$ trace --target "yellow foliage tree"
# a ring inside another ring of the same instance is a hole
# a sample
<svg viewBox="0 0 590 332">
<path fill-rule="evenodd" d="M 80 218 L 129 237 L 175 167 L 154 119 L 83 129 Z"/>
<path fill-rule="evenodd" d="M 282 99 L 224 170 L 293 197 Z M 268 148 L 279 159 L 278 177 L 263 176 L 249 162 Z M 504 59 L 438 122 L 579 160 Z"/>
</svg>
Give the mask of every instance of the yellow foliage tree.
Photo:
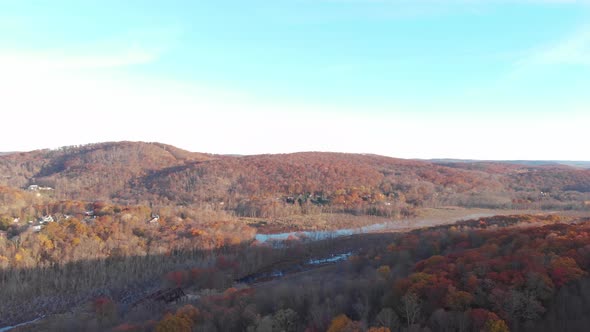
<svg viewBox="0 0 590 332">
<path fill-rule="evenodd" d="M 487 332 L 508 332 L 510 331 L 507 325 L 504 320 L 491 319 L 486 322 L 486 323 L 484 327 L 484 331 Z"/>
<path fill-rule="evenodd" d="M 155 332 L 191 332 L 192 328 L 191 326 L 191 322 L 185 318 L 170 314 L 166 314 L 163 319 L 159 321 L 155 328 Z"/>
<path fill-rule="evenodd" d="M 45 250 L 51 250 L 55 247 L 53 242 L 47 235 L 43 234 L 39 234 L 37 237 L 40 244 Z"/>
<path fill-rule="evenodd" d="M 391 332 L 389 328 L 385 327 L 371 327 L 371 328 L 366 331 L 368 332 Z"/>
<path fill-rule="evenodd" d="M 7 257 L 0 255 L 0 267 L 8 267 L 10 261 L 9 260 Z"/>
<path fill-rule="evenodd" d="M 176 315 L 178 317 L 183 318 L 190 321 L 194 323 L 195 322 L 197 321 L 200 315 L 200 313 L 198 309 L 193 306 L 189 304 L 187 304 L 177 310 Z"/>
<path fill-rule="evenodd" d="M 391 270 L 389 266 L 387 265 L 381 265 L 377 270 L 378 275 L 383 279 L 385 279 L 389 278 Z"/>
<path fill-rule="evenodd" d="M 344 314 L 340 314 L 333 319 L 327 331 L 328 332 L 339 332 L 352 331 L 357 330 L 353 328 L 354 322 L 345 315 Z"/>
</svg>

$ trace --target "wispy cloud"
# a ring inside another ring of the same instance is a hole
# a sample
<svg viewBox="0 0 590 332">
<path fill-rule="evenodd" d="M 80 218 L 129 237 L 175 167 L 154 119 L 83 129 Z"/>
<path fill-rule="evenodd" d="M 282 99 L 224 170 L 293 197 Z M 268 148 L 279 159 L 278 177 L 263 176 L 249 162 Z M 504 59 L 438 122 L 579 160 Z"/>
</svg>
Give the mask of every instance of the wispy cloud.
<svg viewBox="0 0 590 332">
<path fill-rule="evenodd" d="M 569 35 L 558 41 L 542 47 L 534 51 L 524 60 L 523 64 L 528 65 L 590 65 L 590 25 L 585 25 Z"/>
<path fill-rule="evenodd" d="M 385 20 L 406 19 L 452 15 L 459 13 L 479 15 L 499 6 L 521 5 L 540 6 L 578 6 L 585 9 L 590 8 L 590 0 L 297 0 L 309 4 L 323 3 L 332 7 L 332 11 L 328 17 L 325 13 L 320 17 L 316 12 L 309 12 L 303 21 L 320 22 L 327 20 L 352 20 L 363 18 L 374 20 Z"/>
<path fill-rule="evenodd" d="M 35 49 L 31 50 L 21 49 L 0 48 L 0 68 L 9 69 L 25 69 L 29 71 L 42 71 L 115 68 L 136 65 L 148 64 L 156 61 L 172 48 L 177 39 L 178 29 L 143 29 L 124 33 L 106 39 L 66 44 L 54 49 Z"/>
<path fill-rule="evenodd" d="M 144 49 L 131 47 L 132 48 L 105 52 L 102 54 L 87 54 L 78 52 L 78 54 L 69 54 L 69 52 L 55 52 L 55 51 L 36 53 L 22 52 L 4 52 L 0 57 L 0 67 L 9 68 L 25 68 L 29 70 L 57 70 L 80 69 L 91 69 L 112 68 L 131 65 L 144 64 L 154 61 L 158 58 L 158 54 Z"/>
</svg>

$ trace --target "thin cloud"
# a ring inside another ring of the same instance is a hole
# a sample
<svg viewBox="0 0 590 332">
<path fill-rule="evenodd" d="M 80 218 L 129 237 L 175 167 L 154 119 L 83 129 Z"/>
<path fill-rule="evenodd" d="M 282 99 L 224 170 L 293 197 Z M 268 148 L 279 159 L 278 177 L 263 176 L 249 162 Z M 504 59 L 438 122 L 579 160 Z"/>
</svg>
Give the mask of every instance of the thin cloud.
<svg viewBox="0 0 590 332">
<path fill-rule="evenodd" d="M 320 0 L 318 1 L 333 7 L 329 15 L 324 14 L 320 15 L 314 12 L 307 13 L 304 17 L 297 17 L 298 21 L 309 22 L 315 22 L 353 20 L 357 19 L 386 20 L 406 19 L 452 15 L 459 13 L 472 14 L 481 14 L 499 6 L 519 5 L 542 6 L 578 6 L 586 9 L 590 8 L 590 0 Z M 315 4 L 318 0 L 297 0 L 304 3 Z"/>
<path fill-rule="evenodd" d="M 33 50 L 13 49 L 0 49 L 0 68 L 7 69 L 25 69 L 29 71 L 41 71 L 113 68 L 147 64 L 155 62 L 174 47 L 180 33 L 179 28 L 161 28 L 157 29 L 137 29 L 106 39 L 72 44 L 60 49 L 37 49 Z"/>
<path fill-rule="evenodd" d="M 590 25 L 586 25 L 570 35 L 561 40 L 539 49 L 540 50 L 535 51 L 525 60 L 525 64 L 534 65 L 590 65 Z"/>
<path fill-rule="evenodd" d="M 111 68 L 149 63 L 154 61 L 160 56 L 156 53 L 137 48 L 132 48 L 111 52 L 104 54 L 63 54 L 68 52 L 48 52 L 39 54 L 23 52 L 15 52 L 11 54 L 4 54 L 0 55 L 0 67 L 11 68 L 25 68 L 31 70 L 57 70 L 80 69 L 98 69 Z"/>
</svg>

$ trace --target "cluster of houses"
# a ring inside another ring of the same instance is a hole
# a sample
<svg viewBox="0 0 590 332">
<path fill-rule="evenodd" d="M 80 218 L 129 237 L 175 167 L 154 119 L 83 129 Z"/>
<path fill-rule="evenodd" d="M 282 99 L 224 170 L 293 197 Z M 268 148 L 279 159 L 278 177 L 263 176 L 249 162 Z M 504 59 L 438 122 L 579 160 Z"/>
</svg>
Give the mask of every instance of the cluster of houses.
<svg viewBox="0 0 590 332">
<path fill-rule="evenodd" d="M 34 232 L 38 232 L 42 230 L 48 223 L 57 222 L 71 218 L 71 216 L 66 214 L 64 215 L 58 214 L 57 216 L 47 215 L 40 217 L 35 220 L 30 220 L 25 224 L 21 226 L 27 227 L 27 229 Z M 81 220 L 86 223 L 92 223 L 96 218 L 94 211 L 90 210 L 84 213 L 84 219 Z M 158 214 L 152 213 L 149 220 L 146 221 L 147 224 L 157 224 L 160 218 Z M 20 218 L 16 217 L 12 220 L 15 225 L 21 223 Z M 7 237 L 7 232 L 5 231 L 0 231 L 0 237 Z"/>
<path fill-rule="evenodd" d="M 51 187 L 42 186 L 34 184 L 33 185 L 29 185 L 27 188 L 28 191 L 35 192 L 38 197 L 42 195 L 42 193 L 49 193 L 55 190 Z"/>
<path fill-rule="evenodd" d="M 30 229 L 35 232 L 39 232 L 46 224 L 57 221 L 50 215 L 46 215 L 48 216 L 43 216 L 39 218 L 35 221 L 28 221 L 29 226 L 29 230 Z M 66 219 L 70 217 L 66 216 Z"/>
<path fill-rule="evenodd" d="M 24 227 L 25 228 L 30 231 L 34 232 L 38 232 L 42 230 L 48 223 L 58 222 L 57 218 L 51 215 L 46 215 L 41 217 L 40 217 L 35 220 L 30 220 L 23 224 L 19 227 L 22 231 Z M 8 238 L 8 231 L 0 231 L 0 238 Z M 21 222 L 20 218 L 16 217 L 12 220 L 14 224 L 20 224 Z M 68 219 L 72 217 L 68 215 L 64 215 L 59 217 L 62 219 Z"/>
<path fill-rule="evenodd" d="M 36 232 L 38 232 L 45 227 L 48 223 L 57 222 L 58 220 L 54 216 L 50 215 L 46 215 L 41 217 L 40 217 L 35 220 L 30 220 L 25 224 L 27 225 L 29 230 Z M 17 224 L 20 223 L 20 218 L 17 217 L 13 219 L 13 223 Z M 68 219 L 72 217 L 69 215 L 63 215 L 60 219 Z"/>
<path fill-rule="evenodd" d="M 38 218 L 36 221 L 28 221 L 29 227 L 33 232 L 38 232 L 44 228 L 46 224 L 58 221 L 52 215 L 49 215 Z M 97 218 L 93 211 L 85 211 L 85 218 L 81 221 L 88 223 L 93 221 Z M 152 212 L 150 219 L 146 222 L 149 224 L 156 224 L 160 218 L 158 214 L 153 214 Z M 63 215 L 63 219 L 68 219 L 72 216 L 67 215 Z M 15 218 L 14 220 L 15 224 L 19 222 L 19 218 Z"/>
</svg>

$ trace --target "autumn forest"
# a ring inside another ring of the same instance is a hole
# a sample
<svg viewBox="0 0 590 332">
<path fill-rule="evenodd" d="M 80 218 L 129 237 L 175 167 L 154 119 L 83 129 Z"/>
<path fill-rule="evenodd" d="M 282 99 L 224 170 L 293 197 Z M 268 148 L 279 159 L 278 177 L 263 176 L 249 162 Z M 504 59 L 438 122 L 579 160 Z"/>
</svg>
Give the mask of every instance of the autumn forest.
<svg viewBox="0 0 590 332">
<path fill-rule="evenodd" d="M 375 155 L 313 152 L 270 155 L 234 156 L 189 152 L 161 143 L 113 142 L 0 155 L 0 331 L 12 326 L 14 331 L 381 331 L 586 331 L 590 323 L 590 169 L 559 164 L 397 159 Z"/>
</svg>

